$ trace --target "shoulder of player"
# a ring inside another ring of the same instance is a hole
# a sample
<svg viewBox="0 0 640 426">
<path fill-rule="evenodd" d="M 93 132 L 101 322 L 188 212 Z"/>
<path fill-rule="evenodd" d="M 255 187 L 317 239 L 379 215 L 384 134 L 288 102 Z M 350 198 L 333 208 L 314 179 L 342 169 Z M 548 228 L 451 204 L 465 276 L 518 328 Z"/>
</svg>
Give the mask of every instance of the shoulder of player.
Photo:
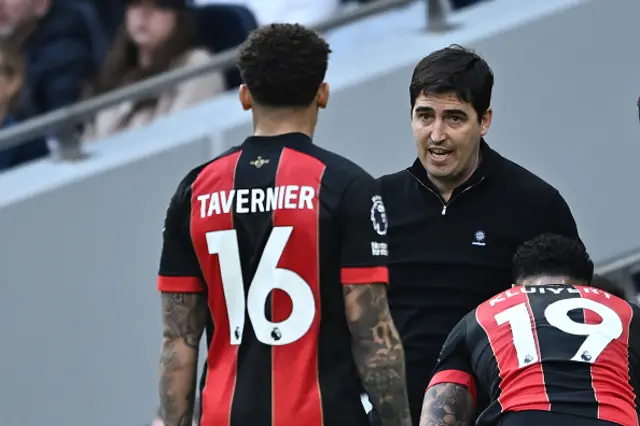
<svg viewBox="0 0 640 426">
<path fill-rule="evenodd" d="M 413 179 L 406 168 L 397 172 L 383 175 L 377 178 L 378 184 L 380 185 L 383 195 L 393 195 L 397 193 L 398 189 L 404 187 L 408 183 L 412 182 Z"/>
<path fill-rule="evenodd" d="M 469 341 L 469 332 L 473 332 L 475 328 L 479 326 L 477 322 L 475 313 L 476 309 L 474 309 L 467 313 L 451 330 L 448 335 L 446 340 L 446 344 L 453 345 L 457 346 L 461 344 L 468 345 Z"/>
<path fill-rule="evenodd" d="M 340 155 L 315 145 L 309 154 L 321 161 L 332 173 L 338 174 L 341 180 L 346 184 L 362 179 L 374 181 L 375 180 L 370 173 L 366 171 L 360 166 L 352 161 Z"/>
<path fill-rule="evenodd" d="M 191 188 L 191 187 L 203 170 L 217 161 L 227 156 L 235 153 L 239 151 L 241 147 L 233 147 L 214 158 L 195 167 L 189 171 L 181 181 L 176 192 L 176 195 L 184 196 L 188 194 Z"/>
</svg>

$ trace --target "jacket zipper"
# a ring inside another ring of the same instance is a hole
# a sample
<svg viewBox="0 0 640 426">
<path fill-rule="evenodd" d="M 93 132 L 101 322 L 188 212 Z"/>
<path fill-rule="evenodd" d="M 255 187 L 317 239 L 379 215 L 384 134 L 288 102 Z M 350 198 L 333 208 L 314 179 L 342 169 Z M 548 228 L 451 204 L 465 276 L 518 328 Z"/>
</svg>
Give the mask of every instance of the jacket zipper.
<svg viewBox="0 0 640 426">
<path fill-rule="evenodd" d="M 484 180 L 484 176 L 477 182 L 469 186 L 454 196 L 450 198 L 448 202 L 445 202 L 440 195 L 426 185 L 419 179 L 409 170 L 407 170 L 410 175 L 422 186 L 429 191 L 435 196 L 436 196 L 441 203 L 443 207 L 441 213 L 442 216 L 446 215 L 447 209 L 450 204 L 461 195 L 471 189 L 480 184 Z"/>
</svg>

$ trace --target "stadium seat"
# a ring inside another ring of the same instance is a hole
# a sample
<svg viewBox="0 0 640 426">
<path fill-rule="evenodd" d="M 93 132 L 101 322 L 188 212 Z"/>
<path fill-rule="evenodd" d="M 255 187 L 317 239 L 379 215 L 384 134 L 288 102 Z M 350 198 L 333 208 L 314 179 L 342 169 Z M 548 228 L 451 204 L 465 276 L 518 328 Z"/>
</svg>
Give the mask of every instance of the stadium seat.
<svg viewBox="0 0 640 426">
<path fill-rule="evenodd" d="M 245 40 L 250 32 L 258 27 L 257 21 L 251 11 L 244 6 L 228 5 L 204 5 L 196 8 L 196 17 L 198 25 L 198 29 L 199 41 L 206 47 L 213 52 L 221 52 L 237 46 Z M 241 78 L 238 70 L 234 69 L 225 71 L 226 84 L 228 88 L 233 88 L 241 85 Z"/>
</svg>

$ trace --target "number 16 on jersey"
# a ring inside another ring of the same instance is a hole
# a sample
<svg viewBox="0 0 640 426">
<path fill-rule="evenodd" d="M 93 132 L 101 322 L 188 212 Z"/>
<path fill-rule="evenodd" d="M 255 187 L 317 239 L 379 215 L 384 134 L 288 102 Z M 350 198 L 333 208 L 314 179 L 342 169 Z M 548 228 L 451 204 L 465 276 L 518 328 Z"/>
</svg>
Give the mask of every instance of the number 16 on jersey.
<svg viewBox="0 0 640 426">
<path fill-rule="evenodd" d="M 244 329 L 246 310 L 257 339 L 262 343 L 275 346 L 293 343 L 305 335 L 311 327 L 316 311 L 315 301 L 312 290 L 302 277 L 293 271 L 276 267 L 293 231 L 291 226 L 274 227 L 266 244 L 245 300 L 244 283 L 236 230 L 213 231 L 206 234 L 206 238 L 209 254 L 218 255 L 222 282 L 230 329 L 230 341 L 232 345 L 239 345 L 242 341 L 242 333 Z M 292 311 L 288 318 L 281 322 L 275 323 L 266 318 L 264 306 L 270 294 L 275 288 L 284 291 L 292 300 Z"/>
</svg>

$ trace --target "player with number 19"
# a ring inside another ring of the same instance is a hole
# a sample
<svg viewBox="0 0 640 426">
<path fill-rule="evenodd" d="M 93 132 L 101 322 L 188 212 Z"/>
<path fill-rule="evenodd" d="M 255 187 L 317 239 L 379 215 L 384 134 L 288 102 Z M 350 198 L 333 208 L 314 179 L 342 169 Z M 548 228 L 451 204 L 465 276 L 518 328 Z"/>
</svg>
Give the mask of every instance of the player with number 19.
<svg viewBox="0 0 640 426">
<path fill-rule="evenodd" d="M 158 284 L 163 297 L 165 333 L 160 372 L 161 412 L 167 426 L 189 425 L 192 414 L 198 343 L 206 324 L 208 345 L 206 382 L 202 394 L 201 426 L 368 426 L 360 396 L 364 386 L 387 426 L 411 426 L 406 389 L 403 348 L 389 312 L 386 294 L 387 218 L 376 180 L 355 164 L 312 143 L 319 110 L 327 104 L 329 89 L 324 80 L 330 48 L 318 34 L 299 25 L 272 24 L 255 31 L 240 49 L 239 66 L 245 84 L 239 89 L 242 108 L 252 111 L 255 134 L 215 159 L 191 171 L 179 186 L 167 210 Z"/>
<path fill-rule="evenodd" d="M 519 248 L 514 258 L 514 273 L 516 284 L 512 289 L 498 294 L 480 305 L 459 322 L 447 338 L 425 396 L 420 422 L 420 426 L 470 426 L 473 422 L 477 389 L 481 388 L 491 397 L 491 404 L 478 418 L 477 425 L 524 426 L 605 426 L 609 425 L 638 426 L 636 400 L 640 376 L 640 310 L 635 306 L 605 291 L 590 286 L 594 267 L 582 243 L 556 235 L 546 234 L 529 241 Z"/>
</svg>

